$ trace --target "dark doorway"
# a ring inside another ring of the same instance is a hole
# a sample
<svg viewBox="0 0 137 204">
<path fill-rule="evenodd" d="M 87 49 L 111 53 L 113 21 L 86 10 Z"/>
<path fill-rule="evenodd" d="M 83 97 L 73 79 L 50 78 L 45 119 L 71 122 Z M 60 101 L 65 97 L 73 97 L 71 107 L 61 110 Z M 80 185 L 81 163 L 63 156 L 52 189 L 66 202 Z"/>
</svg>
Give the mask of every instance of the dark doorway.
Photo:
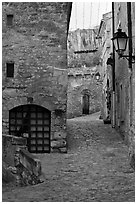
<svg viewBox="0 0 137 204">
<path fill-rule="evenodd" d="M 85 94 L 83 97 L 83 114 L 89 114 L 89 95 Z"/>
<path fill-rule="evenodd" d="M 40 106 L 29 104 L 31 105 L 24 105 L 13 108 L 9 113 L 9 134 L 21 137 L 27 137 L 27 143 L 29 152 L 34 153 L 43 153 L 50 152 L 50 128 L 51 112 L 48 110 Z"/>
</svg>

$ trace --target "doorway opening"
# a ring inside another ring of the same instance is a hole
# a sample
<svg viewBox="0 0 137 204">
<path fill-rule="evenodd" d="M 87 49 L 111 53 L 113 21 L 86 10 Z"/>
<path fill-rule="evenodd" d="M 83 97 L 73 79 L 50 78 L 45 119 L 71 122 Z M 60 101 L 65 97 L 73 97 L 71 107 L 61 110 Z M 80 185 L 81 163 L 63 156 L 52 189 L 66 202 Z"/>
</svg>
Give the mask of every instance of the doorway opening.
<svg viewBox="0 0 137 204">
<path fill-rule="evenodd" d="M 84 94 L 83 99 L 83 114 L 89 114 L 89 95 L 88 94 Z"/>
<path fill-rule="evenodd" d="M 27 139 L 27 144 L 29 152 L 34 153 L 49 153 L 50 151 L 50 130 L 51 112 L 48 110 L 40 106 L 36 105 L 28 104 L 29 105 L 25 105 L 19 106 L 14 108 L 9 111 L 9 133 L 10 135 L 14 135 L 20 137 L 26 137 Z"/>
</svg>

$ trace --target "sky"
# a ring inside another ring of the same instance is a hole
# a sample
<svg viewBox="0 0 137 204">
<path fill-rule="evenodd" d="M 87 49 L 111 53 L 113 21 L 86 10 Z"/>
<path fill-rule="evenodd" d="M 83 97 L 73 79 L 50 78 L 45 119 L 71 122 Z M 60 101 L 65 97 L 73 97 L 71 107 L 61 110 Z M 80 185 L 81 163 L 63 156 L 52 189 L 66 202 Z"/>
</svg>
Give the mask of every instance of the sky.
<svg viewBox="0 0 137 204">
<path fill-rule="evenodd" d="M 78 1 L 74 2 L 73 1 L 72 8 L 70 23 L 70 27 L 69 29 L 70 31 L 75 30 L 78 28 L 83 29 L 93 28 L 94 26 L 99 25 L 102 18 L 102 15 L 110 11 L 111 11 L 112 3 L 111 1 L 107 2 L 100 1 L 96 2 L 76 2 Z"/>
</svg>

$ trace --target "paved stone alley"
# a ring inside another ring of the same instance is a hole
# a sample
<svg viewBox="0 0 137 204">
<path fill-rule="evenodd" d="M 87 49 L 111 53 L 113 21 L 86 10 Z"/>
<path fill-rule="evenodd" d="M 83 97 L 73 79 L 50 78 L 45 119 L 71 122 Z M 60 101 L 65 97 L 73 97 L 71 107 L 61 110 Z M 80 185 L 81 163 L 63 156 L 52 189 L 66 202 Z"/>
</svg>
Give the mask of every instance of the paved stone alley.
<svg viewBox="0 0 137 204">
<path fill-rule="evenodd" d="M 8 202 L 84 202 L 135 202 L 134 189 L 134 171 L 130 168 L 128 158 L 128 151 L 127 147 L 122 140 L 119 134 L 107 124 L 105 126 L 102 121 L 98 119 L 99 115 L 98 113 L 95 114 L 68 120 L 68 154 L 61 154 L 57 153 L 37 155 L 37 157 L 41 159 L 43 172 L 45 178 L 44 182 L 35 186 L 19 187 L 11 187 L 3 186 L 3 201 Z"/>
</svg>

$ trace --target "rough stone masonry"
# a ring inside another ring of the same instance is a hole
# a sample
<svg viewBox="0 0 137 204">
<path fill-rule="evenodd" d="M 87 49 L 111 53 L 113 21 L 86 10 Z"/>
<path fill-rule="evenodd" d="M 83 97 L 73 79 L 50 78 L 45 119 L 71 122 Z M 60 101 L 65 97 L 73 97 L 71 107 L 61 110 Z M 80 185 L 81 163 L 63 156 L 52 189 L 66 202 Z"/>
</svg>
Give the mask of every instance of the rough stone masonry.
<svg viewBox="0 0 137 204">
<path fill-rule="evenodd" d="M 50 152 L 66 152 L 66 113 L 67 91 L 67 35 L 67 2 L 11 2 L 3 2 L 2 7 L 2 15 L 3 51 L 2 59 L 3 89 L 3 133 L 9 134 L 9 112 L 25 105 L 35 105 L 39 108 L 42 107 L 46 110 L 50 111 L 51 118 L 49 120 L 50 125 L 49 144 Z M 15 124 L 16 132 L 19 130 L 17 125 L 20 120 L 17 112 L 13 122 Z M 37 124 L 44 124 L 38 117 L 39 112 L 36 113 L 37 120 L 35 118 Z M 38 137 L 38 129 L 42 126 L 37 126 L 34 138 Z M 28 137 L 30 137 L 31 129 L 28 125 L 27 128 Z M 30 125 L 31 127 L 32 118 L 28 117 Z M 20 122 L 23 126 L 23 115 Z M 36 143 L 38 144 L 38 139 Z"/>
</svg>

